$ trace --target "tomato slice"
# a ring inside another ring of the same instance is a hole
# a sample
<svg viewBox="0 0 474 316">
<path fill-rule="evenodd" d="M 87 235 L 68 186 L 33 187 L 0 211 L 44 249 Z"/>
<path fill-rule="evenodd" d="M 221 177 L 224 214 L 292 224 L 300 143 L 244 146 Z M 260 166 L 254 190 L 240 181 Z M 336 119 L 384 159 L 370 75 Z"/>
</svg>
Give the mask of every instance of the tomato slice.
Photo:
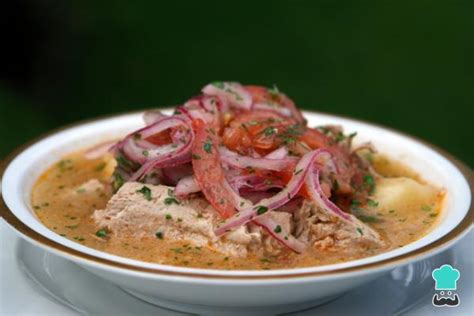
<svg viewBox="0 0 474 316">
<path fill-rule="evenodd" d="M 149 142 L 158 146 L 169 144 L 172 142 L 169 130 L 167 130 L 162 132 L 151 136 L 146 139 Z"/>
<path fill-rule="evenodd" d="M 275 89 L 270 90 L 264 87 L 248 85 L 244 88 L 251 94 L 253 103 L 266 103 L 277 104 L 284 108 L 288 109 L 290 111 L 292 119 L 299 123 L 304 123 L 305 119 L 294 103 L 289 97 Z"/>
<path fill-rule="evenodd" d="M 196 133 L 194 143 L 192 149 L 192 164 L 194 173 L 194 177 L 207 200 L 218 212 L 223 218 L 227 218 L 233 215 L 235 212 L 233 201 L 233 197 L 224 184 L 225 178 L 224 172 L 220 164 L 220 160 L 218 151 L 219 137 L 214 127 L 207 127 L 205 123 L 200 120 L 196 120 L 193 124 Z"/>
<path fill-rule="evenodd" d="M 303 134 L 300 138 L 300 141 L 302 141 L 307 144 L 310 148 L 314 149 L 323 148 L 329 148 L 332 144 L 333 142 L 330 137 L 329 137 L 321 132 L 317 129 L 313 128 L 307 128 Z"/>
<path fill-rule="evenodd" d="M 283 117 L 277 113 L 266 111 L 254 111 L 249 113 L 245 113 L 237 116 L 224 131 L 223 142 L 226 147 L 239 153 L 245 155 L 251 154 L 253 150 L 263 155 L 267 154 L 281 145 L 289 138 L 283 134 L 292 126 L 297 125 L 296 121 Z"/>
</svg>

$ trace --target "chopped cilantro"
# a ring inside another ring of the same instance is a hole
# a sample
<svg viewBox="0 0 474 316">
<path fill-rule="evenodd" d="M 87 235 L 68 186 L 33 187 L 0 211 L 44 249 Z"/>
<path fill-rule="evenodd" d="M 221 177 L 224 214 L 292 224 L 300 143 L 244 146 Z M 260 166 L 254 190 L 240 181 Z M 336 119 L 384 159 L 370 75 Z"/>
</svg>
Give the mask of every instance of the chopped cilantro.
<svg viewBox="0 0 474 316">
<path fill-rule="evenodd" d="M 257 210 L 257 215 L 261 215 L 268 211 L 268 207 L 261 205 L 259 205 L 254 208 L 255 209 Z"/>
<path fill-rule="evenodd" d="M 106 165 L 105 161 L 100 163 L 93 169 L 97 172 L 99 172 L 105 169 Z"/>
<path fill-rule="evenodd" d="M 199 160 L 202 158 L 200 156 L 196 154 L 192 154 L 192 159 L 195 160 Z"/>
<path fill-rule="evenodd" d="M 70 170 L 72 167 L 72 160 L 68 159 L 64 159 L 60 161 L 59 161 L 57 165 L 60 171 L 61 172 L 65 172 L 63 171 Z"/>
<path fill-rule="evenodd" d="M 280 92 L 277 86 L 275 85 L 274 84 L 272 88 L 268 88 L 267 91 L 270 95 L 274 98 L 278 97 Z"/>
<path fill-rule="evenodd" d="M 303 171 L 303 169 L 298 169 L 300 170 L 295 170 L 294 175 L 297 175 Z"/>
<path fill-rule="evenodd" d="M 166 214 L 165 217 L 166 220 L 171 220 L 172 218 L 171 214 Z"/>
<path fill-rule="evenodd" d="M 369 194 L 372 194 L 374 192 L 375 188 L 375 182 L 372 176 L 373 175 L 367 174 L 363 176 L 363 182 L 369 189 Z"/>
<path fill-rule="evenodd" d="M 243 124 L 245 124 L 251 126 L 259 125 L 260 123 L 260 122 L 253 120 L 254 121 L 249 121 Z"/>
<path fill-rule="evenodd" d="M 152 195 L 151 191 L 147 186 L 143 186 L 141 189 L 136 191 L 138 193 L 139 193 L 143 194 L 144 198 L 149 201 L 151 201 L 152 197 Z"/>
<path fill-rule="evenodd" d="M 352 201 L 351 199 L 350 206 L 349 205 L 350 209 L 357 209 L 360 204 L 361 204 L 359 200 L 355 199 L 353 199 Z"/>
<path fill-rule="evenodd" d="M 268 127 L 267 127 L 263 130 L 263 134 L 266 136 L 270 136 L 276 133 L 275 128 L 270 126 Z"/>
<path fill-rule="evenodd" d="M 207 152 L 209 154 L 213 153 L 212 152 L 212 147 L 210 142 L 204 142 L 203 148 L 205 152 Z"/>
<path fill-rule="evenodd" d="M 335 137 L 336 142 L 339 142 L 345 139 L 346 138 L 342 132 L 339 132 Z"/>
<path fill-rule="evenodd" d="M 431 206 L 427 205 L 423 205 L 422 207 L 421 205 L 421 209 L 426 212 L 430 212 L 432 210 Z"/>
<path fill-rule="evenodd" d="M 367 200 L 367 205 L 370 207 L 375 207 L 379 205 L 379 203 L 377 201 L 370 199 Z"/>
<path fill-rule="evenodd" d="M 114 172 L 113 177 L 113 181 L 112 185 L 115 193 L 116 192 L 117 192 L 124 183 L 125 182 L 121 174 L 117 172 Z"/>
<path fill-rule="evenodd" d="M 175 204 L 179 205 L 179 202 L 173 197 L 168 197 L 164 199 L 165 206 L 166 205 L 170 205 L 174 203 Z"/>
<path fill-rule="evenodd" d="M 282 229 L 280 225 L 277 225 L 274 230 L 275 233 L 281 233 Z"/>
<path fill-rule="evenodd" d="M 371 223 L 372 222 L 376 222 L 379 220 L 376 217 L 372 216 L 363 215 L 360 215 L 356 217 L 361 220 L 363 222 Z"/>
<path fill-rule="evenodd" d="M 356 229 L 360 235 L 363 235 L 363 232 L 361 228 L 357 227 Z"/>
<path fill-rule="evenodd" d="M 102 229 L 100 230 L 99 230 L 94 234 L 98 237 L 105 237 L 107 234 L 106 230 Z"/>
<path fill-rule="evenodd" d="M 142 152 L 143 156 L 148 157 L 149 155 L 149 151 L 145 150 Z"/>
<path fill-rule="evenodd" d="M 155 234 L 156 238 L 161 239 L 163 239 L 163 233 L 159 231 L 158 230 Z"/>
<path fill-rule="evenodd" d="M 121 168 L 128 169 L 133 168 L 133 162 L 132 162 L 127 159 L 122 155 L 117 155 L 115 158 L 117 162 L 118 166 L 123 167 Z"/>
</svg>

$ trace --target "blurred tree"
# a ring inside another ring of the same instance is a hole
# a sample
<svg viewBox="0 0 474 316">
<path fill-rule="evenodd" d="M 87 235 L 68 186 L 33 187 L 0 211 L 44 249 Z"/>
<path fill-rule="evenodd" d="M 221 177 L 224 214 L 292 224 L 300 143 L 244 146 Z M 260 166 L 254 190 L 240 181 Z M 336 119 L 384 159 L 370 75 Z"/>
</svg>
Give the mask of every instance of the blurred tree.
<svg viewBox="0 0 474 316">
<path fill-rule="evenodd" d="M 276 84 L 303 108 L 352 116 L 387 125 L 425 139 L 449 150 L 472 166 L 474 161 L 474 151 L 472 147 L 474 107 L 473 71 L 474 1 L 435 2 L 431 1 L 241 1 L 234 3 L 205 0 L 139 4 L 127 1 L 27 2 L 12 23 L 24 31 L 8 28 L 9 38 L 17 37 L 35 49 L 31 54 L 28 84 L 15 90 L 27 100 L 15 108 L 8 118 L 0 117 L 2 126 L 16 127 L 23 116 L 39 112 L 45 119 L 37 126 L 40 131 L 83 118 L 146 107 L 173 105 L 198 92 L 201 86 L 212 80 L 237 80 L 242 82 L 266 85 Z M 0 146 L 0 154 L 4 154 L 36 132 L 17 129 L 18 137 L 5 140 Z M 14 74 L 0 77 L 7 84 L 13 82 Z M 17 23 L 23 17 L 28 23 Z M 9 104 L 0 99 L 3 107 Z M 40 30 L 41 40 L 35 34 Z"/>
</svg>

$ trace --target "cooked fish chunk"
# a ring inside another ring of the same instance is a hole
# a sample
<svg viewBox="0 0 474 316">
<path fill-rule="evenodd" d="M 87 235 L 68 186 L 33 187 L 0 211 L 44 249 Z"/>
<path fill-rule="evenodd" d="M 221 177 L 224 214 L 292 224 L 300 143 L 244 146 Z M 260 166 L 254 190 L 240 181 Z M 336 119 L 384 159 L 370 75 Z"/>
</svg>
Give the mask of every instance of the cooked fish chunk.
<svg viewBox="0 0 474 316">
<path fill-rule="evenodd" d="M 220 238 L 214 234 L 214 228 L 219 220 L 217 213 L 204 199 L 196 198 L 179 201 L 172 195 L 172 188 L 161 185 L 145 185 L 135 182 L 125 183 L 111 199 L 104 210 L 98 210 L 94 212 L 93 217 L 97 224 L 110 230 L 117 235 L 141 237 L 147 235 L 154 235 L 160 231 L 166 239 L 180 241 L 186 240 L 197 246 L 206 246 L 227 255 L 238 257 L 246 257 L 249 245 L 261 243 L 261 232 L 249 232 L 247 226 L 243 226 L 236 230 Z"/>
<path fill-rule="evenodd" d="M 362 248 L 369 246 L 374 246 L 383 247 L 385 243 L 379 234 L 373 229 L 350 214 L 350 220 L 344 221 L 333 215 L 325 212 L 312 202 L 308 200 L 304 202 L 302 207 L 294 213 L 295 227 L 293 232 L 296 237 L 322 250 L 336 249 L 347 252 L 358 251 Z"/>
</svg>

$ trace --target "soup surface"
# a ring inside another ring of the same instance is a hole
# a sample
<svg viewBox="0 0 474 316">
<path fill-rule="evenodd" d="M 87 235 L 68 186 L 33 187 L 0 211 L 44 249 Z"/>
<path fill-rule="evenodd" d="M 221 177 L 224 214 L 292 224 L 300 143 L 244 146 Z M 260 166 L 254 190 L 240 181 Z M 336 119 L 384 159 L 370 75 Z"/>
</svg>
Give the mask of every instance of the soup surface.
<svg viewBox="0 0 474 316">
<path fill-rule="evenodd" d="M 242 270 L 292 268 L 330 264 L 370 256 L 406 245 L 424 236 L 434 226 L 440 213 L 443 196 L 443 192 L 424 183 L 413 172 L 402 165 L 381 155 L 371 157 L 373 168 L 384 177 L 377 179 L 374 191 L 369 204 L 353 208 L 353 214 L 379 233 L 385 242 L 384 247 L 365 247 L 349 254 L 342 252 L 310 247 L 302 255 L 286 250 L 275 256 L 263 255 L 250 252 L 246 258 L 230 257 L 206 247 L 195 246 L 189 241 L 172 241 L 154 236 L 137 237 L 131 236 L 116 236 L 96 224 L 92 217 L 95 210 L 104 209 L 112 194 L 112 190 L 109 185 L 111 176 L 116 165 L 115 159 L 108 155 L 98 159 L 91 160 L 85 159 L 83 153 L 79 152 L 67 156 L 51 167 L 39 178 L 32 191 L 31 204 L 37 216 L 45 226 L 64 237 L 89 247 L 120 256 L 145 261 L 173 265 L 220 269 L 238 269 Z M 105 185 L 96 185 L 100 182 Z"/>
</svg>

